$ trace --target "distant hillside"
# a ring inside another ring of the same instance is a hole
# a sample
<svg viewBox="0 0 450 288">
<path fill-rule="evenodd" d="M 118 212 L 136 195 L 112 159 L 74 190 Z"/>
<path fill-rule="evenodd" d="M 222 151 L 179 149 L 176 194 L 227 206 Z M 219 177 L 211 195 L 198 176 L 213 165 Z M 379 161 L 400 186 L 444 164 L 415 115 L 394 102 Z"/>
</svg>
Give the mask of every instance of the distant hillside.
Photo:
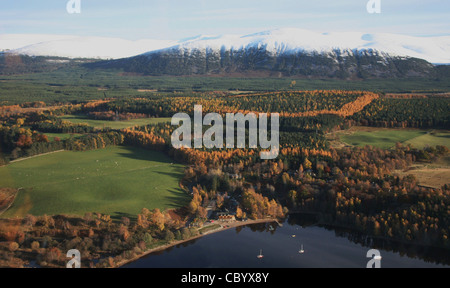
<svg viewBox="0 0 450 288">
<path fill-rule="evenodd" d="M 19 55 L 8 53 L 0 53 L 0 75 L 10 75 L 32 73 L 37 73 L 53 71 L 62 68 L 89 62 L 92 60 L 84 59 L 72 59 L 56 57 L 43 57 L 41 56 L 35 57 L 23 55 Z"/>
<path fill-rule="evenodd" d="M 301 76 L 305 77 L 354 79 L 383 78 L 436 77 L 437 71 L 434 66 L 425 60 L 408 57 L 393 56 L 383 52 L 372 50 L 353 51 L 349 50 L 334 50 L 330 52 L 307 52 L 303 51 L 275 54 L 262 47 L 258 48 L 254 47 L 235 50 L 189 49 L 177 47 L 162 50 L 129 58 L 109 61 L 102 61 L 86 65 L 91 68 L 122 69 L 127 72 L 138 73 L 149 75 L 229 75 L 244 74 L 283 77 Z"/>
</svg>

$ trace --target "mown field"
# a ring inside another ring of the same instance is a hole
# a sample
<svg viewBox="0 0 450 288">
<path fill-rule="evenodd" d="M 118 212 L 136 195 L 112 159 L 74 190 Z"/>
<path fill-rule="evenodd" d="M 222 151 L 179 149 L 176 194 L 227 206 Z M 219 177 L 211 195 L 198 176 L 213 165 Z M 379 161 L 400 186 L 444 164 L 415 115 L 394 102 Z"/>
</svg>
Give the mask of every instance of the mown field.
<svg viewBox="0 0 450 288">
<path fill-rule="evenodd" d="M 341 133 L 340 138 L 341 142 L 348 145 L 362 147 L 369 145 L 384 149 L 388 149 L 393 147 L 399 142 L 405 145 L 411 144 L 415 148 L 421 149 L 428 146 L 433 146 L 440 145 L 450 147 L 450 132 L 443 132 L 433 133 L 427 130 L 413 129 L 393 129 L 379 128 L 357 127 L 349 130 L 349 131 Z"/>
<path fill-rule="evenodd" d="M 84 123 L 95 128 L 100 129 L 104 128 L 119 129 L 123 129 L 132 127 L 137 126 L 142 126 L 159 123 L 170 122 L 172 118 L 154 118 L 134 119 L 127 121 L 118 121 L 96 120 L 90 119 L 84 116 L 80 115 L 67 115 L 60 117 L 63 120 L 71 122 L 75 124 L 80 124 Z"/>
<path fill-rule="evenodd" d="M 77 215 L 83 215 L 87 212 L 97 212 L 109 214 L 113 217 L 119 217 L 125 215 L 132 217 L 138 214 L 144 207 L 150 209 L 158 208 L 162 209 L 175 208 L 185 205 L 189 198 L 186 193 L 179 188 L 179 181 L 183 174 L 183 166 L 178 164 L 172 164 L 172 160 L 163 154 L 158 152 L 126 147 L 116 147 L 100 150 L 81 152 L 62 152 L 38 157 L 14 163 L 4 167 L 0 167 L 0 187 L 10 187 L 20 189 L 13 206 L 0 217 L 5 218 L 22 217 L 28 214 L 39 215 L 54 215 L 58 214 Z"/>
<path fill-rule="evenodd" d="M 442 146 L 446 146 L 450 148 L 450 132 L 432 132 L 409 140 L 404 142 L 404 144 L 410 144 L 414 147 L 419 148 L 423 148 L 429 146 L 431 147 L 439 145 Z"/>
<path fill-rule="evenodd" d="M 380 148 L 384 149 L 388 149 L 394 146 L 398 142 L 402 143 L 409 140 L 426 134 L 426 131 L 418 130 L 405 130 L 385 129 L 381 130 L 371 129 L 373 131 L 358 131 L 350 135 L 345 135 L 341 137 L 342 141 L 350 145 L 363 147 L 369 145 Z"/>
</svg>

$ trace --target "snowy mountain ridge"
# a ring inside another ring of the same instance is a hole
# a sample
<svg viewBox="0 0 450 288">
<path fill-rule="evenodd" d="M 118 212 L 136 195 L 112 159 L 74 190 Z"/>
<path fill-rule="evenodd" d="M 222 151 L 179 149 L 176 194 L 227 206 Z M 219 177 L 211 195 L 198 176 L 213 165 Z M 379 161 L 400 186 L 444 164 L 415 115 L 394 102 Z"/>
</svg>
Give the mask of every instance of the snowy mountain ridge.
<svg viewBox="0 0 450 288">
<path fill-rule="evenodd" d="M 336 51 L 346 51 L 346 53 L 355 53 L 358 51 L 370 50 L 377 51 L 388 54 L 392 56 L 399 56 L 419 58 L 435 64 L 446 64 L 450 63 L 450 36 L 432 37 L 417 37 L 384 33 L 370 34 L 358 32 L 344 32 L 320 33 L 301 29 L 287 28 L 281 29 L 271 30 L 243 36 L 237 35 L 223 35 L 219 36 L 201 35 L 179 43 L 175 46 L 168 49 L 191 50 L 238 50 L 251 48 L 264 49 L 273 55 L 289 53 L 307 52 L 318 53 L 328 53 Z"/>
<path fill-rule="evenodd" d="M 387 55 L 399 57 L 410 57 L 422 59 L 434 64 L 450 64 L 450 36 L 430 37 L 422 37 L 383 33 L 342 32 L 322 33 L 294 28 L 283 28 L 246 35 L 201 35 L 177 41 L 173 40 L 158 40 L 146 39 L 133 41 L 116 38 L 68 36 L 62 35 L 16 35 L 8 34 L 0 35 L 0 51 L 8 51 L 12 53 L 34 56 L 53 56 L 75 58 L 119 59 L 140 55 L 150 55 L 156 53 L 175 51 L 193 52 L 222 51 L 236 51 L 250 49 L 256 49 L 263 50 L 272 55 L 290 54 L 302 52 L 309 54 L 344 53 L 340 56 L 351 56 L 362 51 L 376 52 L 380 55 Z"/>
</svg>

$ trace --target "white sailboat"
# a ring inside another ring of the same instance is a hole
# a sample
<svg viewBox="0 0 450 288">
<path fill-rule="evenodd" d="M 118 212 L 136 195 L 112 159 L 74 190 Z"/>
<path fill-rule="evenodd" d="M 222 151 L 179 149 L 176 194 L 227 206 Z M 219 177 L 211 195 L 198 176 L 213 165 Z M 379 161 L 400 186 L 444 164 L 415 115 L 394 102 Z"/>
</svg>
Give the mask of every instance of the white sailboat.
<svg viewBox="0 0 450 288">
<path fill-rule="evenodd" d="M 299 251 L 300 254 L 304 254 L 305 252 L 303 247 L 303 243 L 301 246 L 301 249 Z"/>
<path fill-rule="evenodd" d="M 264 257 L 262 253 L 262 249 L 261 248 L 260 253 L 257 257 L 258 259 L 262 259 Z"/>
</svg>

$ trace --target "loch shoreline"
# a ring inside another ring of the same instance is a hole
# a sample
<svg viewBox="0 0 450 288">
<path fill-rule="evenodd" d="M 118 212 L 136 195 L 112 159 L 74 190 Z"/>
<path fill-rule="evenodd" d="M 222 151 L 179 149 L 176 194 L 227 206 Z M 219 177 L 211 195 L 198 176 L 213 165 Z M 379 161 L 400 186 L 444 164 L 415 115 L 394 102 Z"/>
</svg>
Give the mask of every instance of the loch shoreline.
<svg viewBox="0 0 450 288">
<path fill-rule="evenodd" d="M 175 241 L 168 244 L 162 245 L 148 250 L 134 258 L 121 261 L 115 265 L 116 268 L 124 268 L 123 266 L 136 261 L 140 259 L 153 253 L 163 251 L 169 248 L 194 240 L 198 239 L 211 234 L 217 233 L 231 229 L 239 227 L 244 226 L 255 224 L 268 223 L 275 223 L 273 222 L 279 223 L 277 219 L 269 218 L 265 219 L 251 220 L 243 221 L 239 221 L 228 223 L 225 222 L 220 224 L 222 226 L 217 229 L 209 231 L 203 234 L 183 240 Z"/>
</svg>

